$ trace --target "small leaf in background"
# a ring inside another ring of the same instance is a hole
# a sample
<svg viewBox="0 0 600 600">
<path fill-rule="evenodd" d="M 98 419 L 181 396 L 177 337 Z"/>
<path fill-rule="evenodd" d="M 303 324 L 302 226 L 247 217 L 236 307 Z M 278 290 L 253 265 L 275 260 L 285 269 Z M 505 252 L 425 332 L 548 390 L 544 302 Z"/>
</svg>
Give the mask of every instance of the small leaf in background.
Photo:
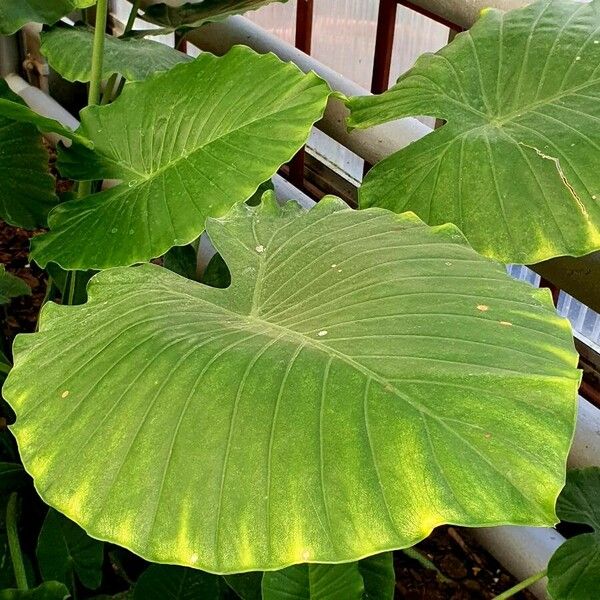
<svg viewBox="0 0 600 600">
<path fill-rule="evenodd" d="M 82 525 L 92 535 L 121 545 L 151 561 L 182 564 L 221 574 L 282 568 L 296 561 L 341 562 L 415 544 L 441 523 L 547 525 L 555 523 L 555 500 L 564 482 L 564 466 L 574 431 L 579 374 L 569 322 L 556 314 L 549 292 L 510 278 L 502 265 L 476 254 L 453 225 L 430 228 L 412 214 L 399 215 L 380 209 L 352 210 L 339 199 L 326 197 L 308 212 L 292 201 L 280 207 L 270 194 L 258 208 L 239 203 L 224 218 L 207 220 L 207 234 L 231 271 L 232 285 L 222 290 L 188 280 L 154 264 L 103 271 L 90 279 L 87 304 L 74 307 L 45 304 L 37 333 L 18 336 L 14 346 L 15 363 L 4 386 L 4 395 L 18 416 L 13 431 L 25 466 L 44 500 Z M 30 377 L 43 364 L 44 378 Z"/>
<path fill-rule="evenodd" d="M 341 564 L 301 564 L 292 566 L 282 570 L 265 572 L 262 581 L 262 594 L 263 600 L 363 600 L 364 584 L 356 562 Z"/>
<path fill-rule="evenodd" d="M 217 253 L 210 260 L 201 278 L 201 282 L 206 285 L 217 288 L 227 288 L 231 283 L 231 274 L 226 264 L 221 255 Z"/>
<path fill-rule="evenodd" d="M 163 261 L 163 266 L 167 269 L 182 276 L 192 280 L 196 280 L 198 251 L 192 243 L 185 246 L 177 246 L 170 249 L 165 255 Z"/>
<path fill-rule="evenodd" d="M 229 575 L 224 576 L 224 579 L 229 587 L 234 590 L 241 600 L 262 600 L 262 593 L 261 589 L 263 573 L 254 571 L 256 572 L 251 572 Z"/>
<path fill-rule="evenodd" d="M 170 30 L 181 28 L 197 28 L 208 22 L 222 20 L 232 15 L 244 13 L 248 11 L 257 9 L 273 2 L 284 2 L 288 0 L 193 0 L 189 2 L 182 0 L 176 3 L 172 0 L 168 3 L 157 3 L 146 7 L 143 16 L 144 20 L 163 26 Z"/>
<path fill-rule="evenodd" d="M 219 576 L 197 570 L 184 567 L 168 565 L 151 565 L 139 578 L 134 588 L 133 600 L 218 600 L 221 596 L 221 584 Z"/>
<path fill-rule="evenodd" d="M 3 116 L 0 105 L 0 190 L 0 217 L 11 225 L 31 229 L 45 225 L 48 212 L 58 201 L 54 191 L 54 178 L 50 175 L 48 163 L 49 158 L 48 153 L 42 142 L 42 137 L 34 125 Z M 0 103 L 5 102 L 10 107 L 14 104 L 26 110 L 19 97 L 11 92 L 4 79 L 0 78 Z"/>
<path fill-rule="evenodd" d="M 27 590 L 8 589 L 0 591 L 0 600 L 65 600 L 71 597 L 67 588 L 61 583 L 54 581 L 48 581 L 33 589 Z"/>
<path fill-rule="evenodd" d="M 28 22 L 45 23 L 50 24 L 54 23 L 66 15 L 78 9 L 86 8 L 95 4 L 97 0 L 2 0 L 0 3 L 0 34 L 5 35 L 12 34 Z"/>
<path fill-rule="evenodd" d="M 123 39 L 106 34 L 102 73 L 102 79 L 106 79 L 113 74 L 120 74 L 130 81 L 137 81 L 145 79 L 154 73 L 168 70 L 177 64 L 192 60 L 190 57 L 159 42 L 148 40 L 131 38 Z M 70 27 L 56 26 L 41 34 L 41 51 L 48 61 L 49 65 L 64 78 L 69 81 L 89 82 L 91 78 L 91 62 L 93 39 L 93 29 L 82 26 Z"/>
<path fill-rule="evenodd" d="M 4 265 L 0 264 L 0 305 L 8 303 L 11 298 L 26 295 L 31 295 L 31 289 L 24 280 L 6 271 Z"/>
<path fill-rule="evenodd" d="M 600 0 L 588 4 L 569 1 L 538 2 L 513 11 L 486 10 L 475 25 L 437 53 L 423 55 L 395 86 L 381 95 L 351 98 L 349 125 L 364 128 L 407 116 L 429 115 L 446 120 L 444 125 L 377 164 L 367 175 L 359 192 L 360 207 L 378 206 L 399 212 L 412 211 L 431 225 L 451 222 L 457 225 L 477 251 L 507 263 L 533 263 L 561 255 L 579 256 L 600 248 L 600 126 L 600 80 L 597 67 L 600 60 Z"/>
<path fill-rule="evenodd" d="M 557 501 L 557 512 L 562 521 L 588 525 L 594 532 L 573 536 L 557 549 L 548 564 L 548 591 L 553 600 L 598 600 L 600 588 L 600 467 L 590 467 L 568 472 L 566 485 Z"/>
<path fill-rule="evenodd" d="M 121 96 L 109 106 L 89 107 L 82 111 L 80 133 L 95 143 L 94 153 L 76 144 L 61 154 L 58 166 L 64 175 L 76 179 L 116 178 L 122 180 L 121 184 L 86 198 L 60 204 L 49 217 L 51 232 L 34 238 L 32 255 L 41 266 L 53 261 L 68 269 L 101 269 L 147 261 L 164 254 L 172 247 L 188 244 L 201 235 L 207 216 L 223 216 L 233 204 L 244 201 L 305 143 L 313 123 L 321 117 L 330 92 L 328 85 L 313 73 L 305 74 L 292 64 L 283 62 L 271 54 L 260 55 L 245 47 L 236 46 L 221 58 L 204 52 L 196 60 L 182 64 L 142 82 L 127 84 Z"/>
<path fill-rule="evenodd" d="M 26 473 L 21 465 L 17 463 L 0 462 L 0 494 L 9 494 L 27 485 L 30 481 L 29 477 Z"/>
<path fill-rule="evenodd" d="M 396 580 L 392 552 L 386 552 L 363 559 L 358 562 L 359 571 L 363 579 L 365 591 L 364 596 L 364 600 L 393 600 Z"/>
<path fill-rule="evenodd" d="M 101 585 L 103 558 L 103 543 L 88 536 L 84 530 L 61 514 L 50 508 L 43 524 L 38 541 L 37 556 L 40 570 L 44 580 L 57 580 L 71 587 L 74 573 L 85 587 L 89 589 L 96 589 Z"/>
</svg>

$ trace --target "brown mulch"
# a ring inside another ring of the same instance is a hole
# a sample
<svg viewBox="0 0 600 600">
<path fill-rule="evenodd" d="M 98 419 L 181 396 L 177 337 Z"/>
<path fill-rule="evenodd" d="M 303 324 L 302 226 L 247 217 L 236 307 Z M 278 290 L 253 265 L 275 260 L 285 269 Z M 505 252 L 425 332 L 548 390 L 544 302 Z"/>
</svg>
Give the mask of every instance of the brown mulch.
<svg viewBox="0 0 600 600">
<path fill-rule="evenodd" d="M 414 547 L 434 564 L 448 581 L 443 581 L 435 571 L 427 570 L 414 560 L 410 559 L 401 552 L 395 552 L 396 594 L 394 600 L 490 600 L 500 593 L 515 585 L 517 581 L 489 554 L 472 539 L 468 530 L 455 527 L 439 527 L 427 539 Z M 515 600 L 535 600 L 535 596 L 526 591 L 515 595 Z"/>
</svg>

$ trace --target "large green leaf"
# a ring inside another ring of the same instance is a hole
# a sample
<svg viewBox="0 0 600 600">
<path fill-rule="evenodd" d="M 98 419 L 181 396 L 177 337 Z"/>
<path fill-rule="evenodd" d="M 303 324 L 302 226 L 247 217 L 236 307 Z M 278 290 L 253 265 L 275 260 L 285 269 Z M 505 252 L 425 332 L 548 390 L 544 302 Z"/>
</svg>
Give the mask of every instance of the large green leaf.
<svg viewBox="0 0 600 600">
<path fill-rule="evenodd" d="M 55 22 L 72 11 L 91 6 L 95 4 L 97 0 L 2 0 L 0 3 L 0 34 L 7 35 L 13 33 L 28 22 L 48 23 L 50 24 Z"/>
<path fill-rule="evenodd" d="M 553 600 L 597 600 L 600 587 L 600 468 L 593 467 L 584 469 L 569 471 L 566 485 L 559 498 L 557 505 L 557 513 L 562 520 L 588 525 L 595 531 L 570 538 L 555 552 L 548 565 L 548 590 Z"/>
<path fill-rule="evenodd" d="M 221 290 L 190 281 L 154 265 L 106 270 L 90 280 L 87 305 L 72 307 L 45 305 L 38 333 L 18 336 L 14 347 L 15 363 L 3 391 L 18 416 L 13 428 L 25 466 L 44 500 L 82 525 L 91 535 L 118 543 L 151 560 L 188 565 L 219 573 L 275 569 L 302 562 L 341 562 L 416 543 L 440 523 L 548 525 L 555 522 L 554 504 L 564 480 L 564 466 L 574 427 L 579 372 L 568 322 L 556 315 L 549 293 L 509 278 L 502 266 L 476 255 L 452 225 L 431 229 L 411 214 L 398 215 L 379 209 L 352 211 L 337 199 L 327 198 L 306 214 L 293 202 L 280 209 L 269 196 L 258 209 L 239 203 L 225 219 L 210 219 L 206 230 L 232 272 L 232 286 Z"/>
<path fill-rule="evenodd" d="M 102 577 L 103 551 L 103 543 L 91 538 L 76 524 L 51 508 L 46 517 L 39 536 L 37 548 L 37 556 L 40 570 L 44 580 L 57 580 L 71 587 L 74 573 L 84 586 L 90 589 L 96 589 L 100 586 Z"/>
<path fill-rule="evenodd" d="M 4 265 L 0 264 L 0 305 L 9 302 L 11 298 L 31 294 L 31 289 L 25 281 L 6 271 Z"/>
<path fill-rule="evenodd" d="M 172 0 L 169 4 L 159 3 L 146 7 L 143 16 L 144 20 L 172 29 L 185 28 L 196 28 L 208 22 L 222 20 L 229 16 L 257 9 L 272 2 L 287 2 L 287 0 L 197 0 L 189 2 L 183 0 L 176 4 Z"/>
<path fill-rule="evenodd" d="M 363 581 L 356 562 L 335 565 L 325 565 L 321 564 L 311 565 L 305 564 L 295 565 L 279 571 L 266 572 L 263 576 L 262 583 L 262 594 L 263 600 L 362 600 L 364 589 Z"/>
<path fill-rule="evenodd" d="M 88 108 L 83 111 L 81 132 L 95 143 L 94 153 L 78 145 L 66 151 L 58 166 L 65 175 L 77 179 L 117 178 L 124 180 L 120 185 L 87 198 L 63 203 L 49 217 L 51 232 L 33 240 L 33 256 L 42 266 L 51 261 L 70 269 L 104 268 L 141 262 L 162 255 L 171 247 L 186 244 L 196 239 L 203 229 L 206 216 L 222 216 L 234 203 L 244 201 L 303 145 L 309 134 L 311 126 L 322 115 L 329 92 L 327 85 L 313 73 L 305 75 L 294 65 L 283 63 L 272 54 L 260 55 L 245 47 L 237 46 L 220 58 L 207 54 L 139 83 L 128 84 L 119 98 L 109 106 Z"/>
<path fill-rule="evenodd" d="M 102 75 L 103 80 L 116 73 L 123 75 L 127 80 L 134 81 L 142 80 L 154 73 L 168 70 L 177 64 L 191 60 L 188 56 L 161 43 L 149 40 L 131 38 L 123 39 L 107 35 L 105 40 Z M 75 27 L 57 27 L 41 34 L 41 52 L 47 58 L 49 65 L 68 81 L 88 82 L 91 78 L 91 63 L 93 40 L 93 29 L 81 26 Z"/>
<path fill-rule="evenodd" d="M 152 565 L 141 575 L 134 588 L 133 600 L 218 600 L 221 596 L 219 578 L 214 575 L 189 568 L 167 565 Z"/>
<path fill-rule="evenodd" d="M 408 115 L 430 115 L 447 120 L 444 126 L 379 163 L 368 174 L 360 191 L 360 207 L 379 206 L 402 212 L 410 209 L 430 224 L 456 223 L 477 251 L 505 262 L 530 263 L 561 255 L 583 255 L 600 247 L 600 70 L 600 0 L 585 4 L 564 1 L 540 2 L 504 14 L 497 10 L 487 10 L 471 30 L 462 34 L 435 55 L 423 55 L 392 89 L 380 96 L 351 98 L 350 126 L 367 127 Z"/>
<path fill-rule="evenodd" d="M 42 139 L 36 127 L 28 123 L 20 122 L 3 115 L 2 104 L 14 105 L 26 110 L 18 96 L 10 91 L 4 79 L 0 78 L 0 218 L 12 225 L 31 229 L 45 224 L 48 211 L 58 202 L 54 192 L 54 180 L 49 173 L 48 164 L 48 154 L 42 143 Z"/>
</svg>

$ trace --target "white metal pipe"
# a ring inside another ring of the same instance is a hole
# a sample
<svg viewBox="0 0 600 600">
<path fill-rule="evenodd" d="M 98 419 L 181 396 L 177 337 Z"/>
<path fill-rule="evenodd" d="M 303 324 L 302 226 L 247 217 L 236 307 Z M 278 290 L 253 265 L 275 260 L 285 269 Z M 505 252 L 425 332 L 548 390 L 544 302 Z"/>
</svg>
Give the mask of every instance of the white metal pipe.
<svg viewBox="0 0 600 600">
<path fill-rule="evenodd" d="M 73 130 L 77 129 L 79 125 L 79 121 L 51 97 L 37 88 L 32 86 L 26 81 L 16 74 L 12 73 L 7 75 L 5 78 L 8 85 L 13 92 L 19 95 L 32 110 L 39 114 L 57 121 L 61 123 L 66 127 Z M 45 133 L 44 136 L 54 145 L 60 140 L 66 145 L 70 145 L 72 141 L 55 133 Z"/>
<path fill-rule="evenodd" d="M 292 61 L 304 72 L 314 71 L 330 85 L 332 89 L 340 92 L 347 96 L 369 95 L 368 91 L 330 68 L 302 52 L 243 17 L 235 16 L 221 22 L 209 23 L 187 35 L 187 40 L 202 50 L 209 51 L 218 55 L 226 53 L 234 44 L 245 44 L 260 53 L 272 52 L 285 61 Z M 431 128 L 413 118 L 404 118 L 365 130 L 348 131 L 346 125 L 348 110 L 340 100 L 331 98 L 327 106 L 324 117 L 316 126 L 325 133 L 372 164 L 378 162 L 390 154 L 431 132 Z"/>
<path fill-rule="evenodd" d="M 546 568 L 549 560 L 558 547 L 565 541 L 564 537 L 552 528 L 541 528 L 503 526 L 488 528 L 479 528 L 470 530 L 474 538 L 491 554 L 517 579 L 521 581 Z M 548 598 L 546 588 L 548 579 L 544 578 L 529 588 L 538 598 L 544 600 Z"/>
<path fill-rule="evenodd" d="M 457 25 L 465 29 L 471 27 L 476 20 L 483 9 L 491 7 L 497 8 L 505 11 L 521 7 L 531 3 L 532 0 L 410 0 L 411 4 L 444 20 Z"/>
</svg>

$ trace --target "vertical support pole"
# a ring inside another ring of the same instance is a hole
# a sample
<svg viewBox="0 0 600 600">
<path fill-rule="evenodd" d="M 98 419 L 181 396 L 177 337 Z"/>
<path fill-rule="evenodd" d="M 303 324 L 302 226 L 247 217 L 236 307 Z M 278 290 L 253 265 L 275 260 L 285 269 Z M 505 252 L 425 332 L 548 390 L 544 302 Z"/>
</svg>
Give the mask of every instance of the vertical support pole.
<svg viewBox="0 0 600 600">
<path fill-rule="evenodd" d="M 375 94 L 383 93 L 389 86 L 389 82 L 395 27 L 398 0 L 380 0 L 379 6 L 375 46 L 371 87 L 371 91 Z"/>
<path fill-rule="evenodd" d="M 311 51 L 312 43 L 313 13 L 314 4 L 313 0 L 297 0 L 295 38 L 295 46 L 303 52 L 310 55 Z M 304 189 L 304 147 L 292 158 L 289 164 L 289 179 L 298 189 Z"/>
</svg>

